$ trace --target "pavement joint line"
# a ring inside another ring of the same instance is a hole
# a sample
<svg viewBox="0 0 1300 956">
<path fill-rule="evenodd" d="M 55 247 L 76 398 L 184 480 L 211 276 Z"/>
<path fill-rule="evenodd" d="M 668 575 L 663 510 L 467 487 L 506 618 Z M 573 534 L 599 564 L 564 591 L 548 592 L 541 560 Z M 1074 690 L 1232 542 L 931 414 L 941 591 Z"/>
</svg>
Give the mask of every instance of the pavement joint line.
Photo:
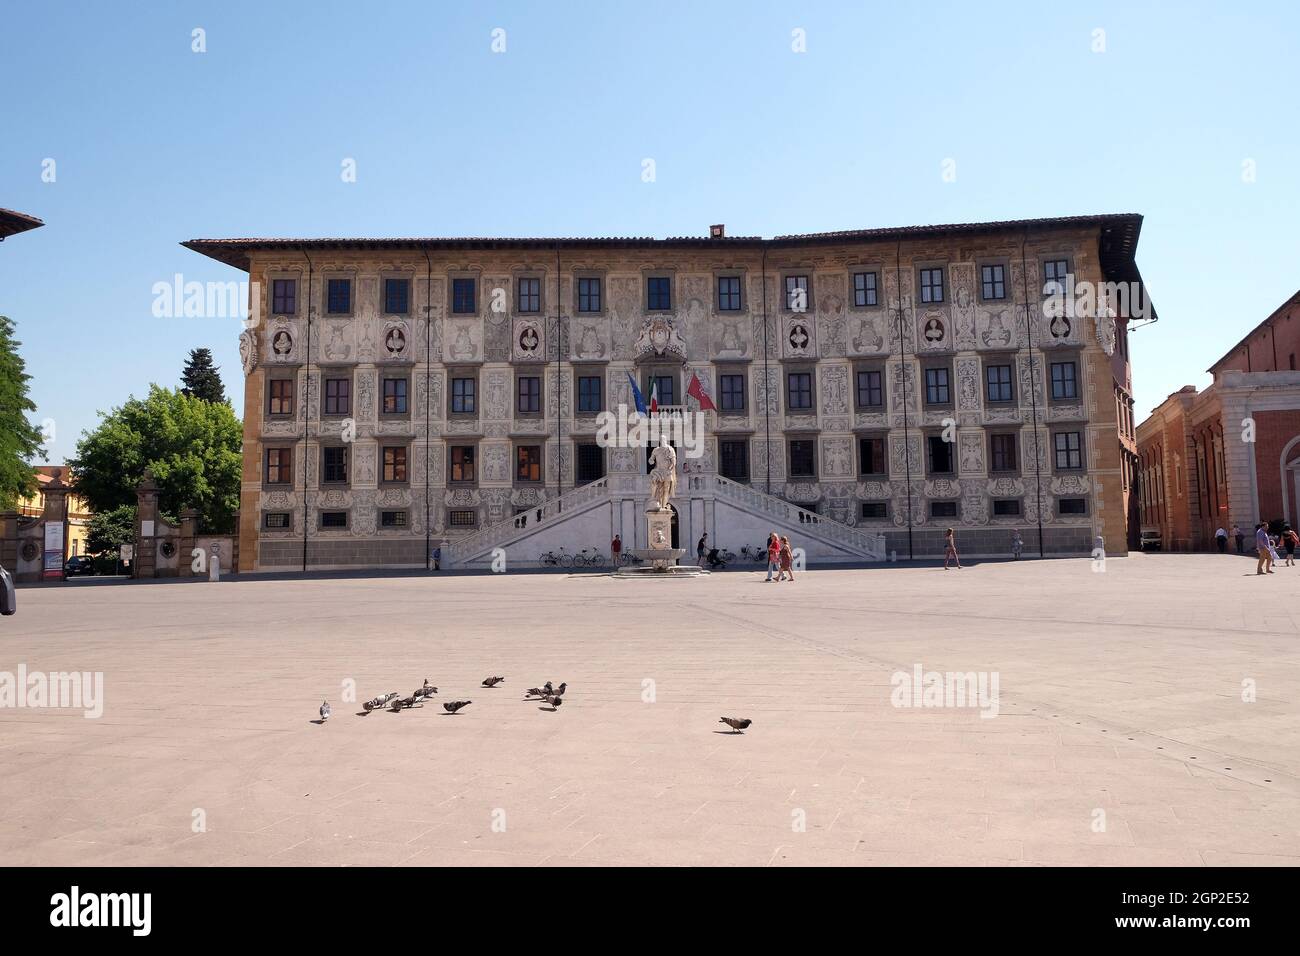
<svg viewBox="0 0 1300 956">
<path fill-rule="evenodd" d="M 1132 735 L 1124 743 L 1132 742 L 1157 755 L 1180 762 L 1190 769 L 1203 769 L 1229 779 L 1252 783 L 1262 788 L 1293 794 L 1300 794 L 1300 779 L 1280 769 L 1263 765 L 1244 757 L 1226 754 L 1104 721 L 1090 714 L 1076 714 L 1049 702 L 1012 693 L 999 695 L 999 702 L 1021 707 L 1030 706 L 1058 711 L 1059 716 L 1037 715 L 1038 719 L 1066 724 L 1073 720 L 1076 726 L 1082 726 L 1078 718 L 1091 722 L 1089 729 L 1098 734 L 1115 731 L 1124 736 Z M 907 671 L 903 665 L 839 648 L 834 648 L 771 626 L 750 620 L 737 613 L 726 613 L 707 606 L 699 611 L 732 624 L 742 622 L 752 629 L 778 639 L 797 644 L 816 652 L 850 659 L 879 668 Z M 1236 765 L 1244 764 L 1251 768 L 1246 771 L 1228 771 L 1221 769 L 1226 764 Z M 1173 750 L 1192 751 L 1187 757 L 1178 757 Z"/>
</svg>

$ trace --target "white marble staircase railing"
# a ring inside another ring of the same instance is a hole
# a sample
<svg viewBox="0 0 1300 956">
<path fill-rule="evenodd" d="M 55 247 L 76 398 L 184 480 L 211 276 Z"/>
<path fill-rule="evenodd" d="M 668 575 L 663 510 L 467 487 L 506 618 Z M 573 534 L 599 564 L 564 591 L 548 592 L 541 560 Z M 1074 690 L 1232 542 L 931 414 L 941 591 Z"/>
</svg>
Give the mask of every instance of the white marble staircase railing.
<svg viewBox="0 0 1300 956">
<path fill-rule="evenodd" d="M 816 535 L 826 540 L 846 547 L 874 560 L 886 560 L 886 545 L 884 536 L 854 528 L 843 523 L 800 507 L 796 504 L 718 475 L 691 476 L 689 483 L 693 489 L 698 485 L 700 490 L 709 489 L 718 497 L 729 499 L 752 513 L 766 514 L 789 526 L 799 526 L 807 533 Z"/>
<path fill-rule="evenodd" d="M 562 516 L 594 501 L 609 497 L 608 476 L 584 485 L 506 520 L 498 522 L 466 537 L 451 541 L 446 548 L 448 560 L 453 563 L 466 560 L 508 540 L 521 531 L 539 527 L 554 518 Z"/>
</svg>

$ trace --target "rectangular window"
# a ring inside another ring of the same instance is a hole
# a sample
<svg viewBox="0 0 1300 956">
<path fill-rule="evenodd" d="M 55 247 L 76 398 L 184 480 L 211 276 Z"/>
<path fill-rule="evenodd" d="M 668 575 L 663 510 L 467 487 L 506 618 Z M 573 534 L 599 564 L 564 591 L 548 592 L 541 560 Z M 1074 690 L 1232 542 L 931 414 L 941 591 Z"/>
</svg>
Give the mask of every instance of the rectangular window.
<svg viewBox="0 0 1300 956">
<path fill-rule="evenodd" d="M 602 389 L 602 380 L 600 376 L 579 376 L 578 381 L 578 413 L 598 413 L 603 409 Z"/>
<path fill-rule="evenodd" d="M 737 276 L 725 276 L 717 278 L 718 312 L 732 312 L 741 310 L 741 278 Z"/>
<path fill-rule="evenodd" d="M 958 516 L 958 506 L 956 501 L 935 501 L 930 503 L 930 516 L 933 518 L 954 518 Z"/>
<path fill-rule="evenodd" d="M 1012 385 L 1012 371 L 1010 365 L 987 365 L 986 370 L 986 397 L 989 402 L 1011 402 L 1014 396 Z"/>
<path fill-rule="evenodd" d="M 598 444 L 586 443 L 577 445 L 576 463 L 577 467 L 577 482 L 584 483 L 595 481 L 603 477 L 605 473 L 603 449 Z"/>
<path fill-rule="evenodd" d="M 790 441 L 790 477 L 815 477 L 816 473 L 815 460 L 815 448 L 816 444 L 814 440 L 801 439 Z"/>
<path fill-rule="evenodd" d="M 856 377 L 857 404 L 859 408 L 883 408 L 883 393 L 882 372 L 878 370 L 859 370 Z"/>
<path fill-rule="evenodd" d="M 866 502 L 861 503 L 861 517 L 864 519 L 885 519 L 888 515 L 887 503 L 882 501 Z"/>
<path fill-rule="evenodd" d="M 658 276 L 647 278 L 647 311 L 667 311 L 671 309 L 671 281 L 669 277 Z"/>
<path fill-rule="evenodd" d="M 351 380 L 346 378 L 325 379 L 325 415 L 350 415 L 350 388 Z"/>
<path fill-rule="evenodd" d="M 321 528 L 342 529 L 348 528 L 348 513 L 345 511 L 331 511 L 320 513 Z"/>
<path fill-rule="evenodd" d="M 529 277 L 518 278 L 517 287 L 516 306 L 518 313 L 539 313 L 541 309 L 541 282 L 539 278 Z"/>
<path fill-rule="evenodd" d="M 454 483 L 475 482 L 475 454 L 476 450 L 474 446 L 453 446 L 450 450 L 450 475 L 449 480 Z"/>
<path fill-rule="evenodd" d="M 1063 259 L 1056 260 L 1046 260 L 1043 264 L 1044 296 L 1064 295 L 1068 290 L 1068 261 Z"/>
<path fill-rule="evenodd" d="M 541 381 L 540 377 L 529 376 L 517 378 L 517 411 L 521 414 L 536 414 L 540 412 L 540 395 Z"/>
<path fill-rule="evenodd" d="M 287 512 L 268 512 L 264 514 L 264 527 L 268 530 L 286 530 L 290 528 L 290 514 Z"/>
<path fill-rule="evenodd" d="M 272 283 L 272 314 L 294 314 L 296 310 L 296 279 L 275 279 Z"/>
<path fill-rule="evenodd" d="M 926 404 L 935 405 L 949 404 L 951 400 L 950 391 L 949 370 L 945 367 L 925 369 L 926 395 Z"/>
<path fill-rule="evenodd" d="M 786 310 L 798 313 L 808 312 L 809 297 L 808 292 L 809 288 L 808 277 L 804 275 L 791 275 L 785 277 Z"/>
<path fill-rule="evenodd" d="M 452 283 L 452 312 L 458 314 L 473 314 L 477 312 L 475 300 L 476 284 L 474 278 L 453 278 Z"/>
<path fill-rule="evenodd" d="M 720 473 L 723 477 L 736 481 L 747 481 L 749 476 L 749 468 L 747 442 L 743 440 L 721 440 L 719 444 L 720 466 Z"/>
<path fill-rule="evenodd" d="M 940 436 L 928 436 L 927 441 L 930 474 L 952 474 L 954 470 L 953 465 L 953 444 L 946 441 Z"/>
<path fill-rule="evenodd" d="M 382 511 L 380 525 L 384 528 L 398 529 L 407 527 L 408 523 L 408 515 L 406 511 Z"/>
<path fill-rule="evenodd" d="M 473 527 L 476 523 L 476 511 L 472 510 L 451 510 L 449 514 L 448 524 L 452 527 Z"/>
<path fill-rule="evenodd" d="M 859 473 L 865 475 L 872 475 L 885 474 L 887 470 L 885 460 L 884 439 L 877 437 L 859 439 Z"/>
<path fill-rule="evenodd" d="M 383 481 L 401 483 L 407 481 L 407 448 L 403 446 L 389 446 L 383 448 Z"/>
<path fill-rule="evenodd" d="M 1077 368 L 1075 362 L 1059 362 L 1050 365 L 1052 395 L 1053 399 L 1074 399 L 1078 397 L 1077 378 Z"/>
<path fill-rule="evenodd" d="M 745 378 L 743 374 L 724 374 L 719 376 L 721 411 L 739 412 L 745 410 Z"/>
<path fill-rule="evenodd" d="M 476 409 L 475 399 L 476 395 L 476 378 L 454 378 L 452 382 L 452 414 L 474 414 Z"/>
<path fill-rule="evenodd" d="M 408 381 L 404 378 L 385 378 L 383 382 L 383 399 L 382 410 L 383 414 L 406 414 L 408 410 L 407 397 Z"/>
<path fill-rule="evenodd" d="M 288 484 L 292 482 L 292 465 L 293 453 L 292 449 L 282 448 L 267 448 L 266 456 L 265 483 L 270 484 Z"/>
<path fill-rule="evenodd" d="M 523 482 L 537 482 L 541 480 L 541 458 L 539 446 L 519 446 L 517 450 L 517 457 L 516 480 Z"/>
<path fill-rule="evenodd" d="M 1058 500 L 1058 513 L 1061 515 L 1083 515 L 1087 514 L 1087 503 L 1085 498 L 1062 498 Z"/>
<path fill-rule="evenodd" d="M 1057 470 L 1076 470 L 1083 468 L 1081 432 L 1059 432 L 1054 435 L 1055 462 Z"/>
<path fill-rule="evenodd" d="M 351 279 L 328 279 L 327 284 L 327 312 L 334 314 L 345 314 L 351 312 Z"/>
<path fill-rule="evenodd" d="M 859 307 L 872 307 L 878 305 L 877 272 L 858 272 L 853 275 L 853 284 L 854 306 Z"/>
<path fill-rule="evenodd" d="M 944 299 L 944 280 L 942 268 L 920 269 L 920 279 L 921 301 L 925 303 L 942 303 Z"/>
<path fill-rule="evenodd" d="M 348 479 L 348 461 L 347 448 L 341 446 L 325 447 L 322 452 L 323 468 L 322 479 L 324 483 L 346 483 Z"/>
<path fill-rule="evenodd" d="M 787 404 L 788 410 L 804 410 L 813 408 L 812 385 L 812 372 L 790 372 L 787 376 Z"/>
<path fill-rule="evenodd" d="M 578 312 L 583 313 L 599 313 L 602 308 L 602 286 L 600 277 L 584 277 L 578 279 Z"/>
<path fill-rule="evenodd" d="M 1017 443 L 1015 434 L 995 434 L 990 437 L 991 457 L 991 463 L 990 470 L 995 471 L 1015 471 L 1017 467 Z"/>
<path fill-rule="evenodd" d="M 675 405 L 675 376 L 654 376 L 651 383 L 653 387 L 651 392 L 657 392 L 657 401 L 660 406 L 670 406 Z M 649 396 L 647 392 L 647 401 Z"/>
<path fill-rule="evenodd" d="M 986 300 L 996 300 L 1005 299 L 1006 295 L 1005 286 L 1005 267 L 1001 265 L 986 265 L 981 267 L 981 288 L 982 298 Z"/>
<path fill-rule="evenodd" d="M 993 502 L 993 515 L 1002 517 L 1019 516 L 1021 513 L 1021 503 L 1019 499 L 995 499 Z"/>
<path fill-rule="evenodd" d="M 404 278 L 385 278 L 384 283 L 384 310 L 386 314 L 403 315 L 408 314 L 409 308 L 409 280 Z"/>
<path fill-rule="evenodd" d="M 271 379 L 269 383 L 269 396 L 268 413 L 271 415 L 288 416 L 294 413 L 294 382 L 289 379 Z"/>
</svg>

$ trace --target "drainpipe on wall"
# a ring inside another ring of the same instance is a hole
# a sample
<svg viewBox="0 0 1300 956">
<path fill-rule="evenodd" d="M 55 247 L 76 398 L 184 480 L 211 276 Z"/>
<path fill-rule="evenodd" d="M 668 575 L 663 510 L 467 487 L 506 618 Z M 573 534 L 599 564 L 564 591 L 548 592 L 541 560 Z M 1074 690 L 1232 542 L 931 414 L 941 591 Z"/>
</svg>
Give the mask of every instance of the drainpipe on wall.
<svg viewBox="0 0 1300 956">
<path fill-rule="evenodd" d="M 1031 303 L 1028 287 L 1028 275 L 1026 250 L 1027 232 L 1022 235 L 1022 293 L 1025 297 L 1027 346 L 1029 358 L 1031 411 L 1034 440 L 1034 452 L 1036 491 L 1036 512 L 1040 558 L 1044 558 L 1043 527 L 1042 523 L 1041 458 L 1035 386 L 1037 379 L 1033 363 L 1034 358 L 1032 336 Z"/>
<path fill-rule="evenodd" d="M 902 401 L 904 436 L 904 454 L 906 481 L 908 545 L 908 555 L 909 561 L 913 559 L 913 520 L 910 460 L 910 446 L 908 408 L 908 402 L 906 394 L 906 383 L 908 375 L 904 345 L 904 319 L 902 302 L 903 290 L 901 279 L 901 240 L 896 243 L 896 262 L 897 324 L 899 347 L 900 371 L 902 378 Z"/>
<path fill-rule="evenodd" d="M 431 525 L 431 504 L 430 495 L 432 476 L 430 467 L 431 457 L 431 376 L 432 371 L 431 332 L 432 309 L 431 282 L 431 261 L 426 245 L 422 249 L 426 262 L 426 395 L 425 411 L 426 425 L 425 470 L 425 486 L 426 570 L 432 570 Z"/>
<path fill-rule="evenodd" d="M 309 417 L 310 399 L 310 371 L 311 359 L 312 315 L 313 311 L 312 300 L 314 267 L 310 256 L 304 247 L 302 251 L 309 265 L 307 285 L 307 331 L 303 415 L 304 428 L 303 445 L 304 452 L 302 464 L 303 480 L 303 538 L 302 571 L 306 573 L 308 564 L 308 497 L 307 476 L 309 468 L 308 459 L 310 452 L 310 421 Z"/>
</svg>

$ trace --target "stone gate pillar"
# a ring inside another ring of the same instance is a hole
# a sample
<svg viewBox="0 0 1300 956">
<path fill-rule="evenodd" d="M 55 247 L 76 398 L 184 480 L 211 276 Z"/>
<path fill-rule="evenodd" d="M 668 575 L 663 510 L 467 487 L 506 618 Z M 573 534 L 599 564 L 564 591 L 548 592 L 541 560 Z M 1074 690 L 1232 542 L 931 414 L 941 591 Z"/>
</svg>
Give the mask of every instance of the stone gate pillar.
<svg viewBox="0 0 1300 956">
<path fill-rule="evenodd" d="M 142 480 L 137 487 L 137 518 L 135 552 L 135 559 L 132 565 L 134 578 L 151 578 L 156 577 L 158 504 L 158 488 L 150 471 L 146 470 Z"/>
</svg>

